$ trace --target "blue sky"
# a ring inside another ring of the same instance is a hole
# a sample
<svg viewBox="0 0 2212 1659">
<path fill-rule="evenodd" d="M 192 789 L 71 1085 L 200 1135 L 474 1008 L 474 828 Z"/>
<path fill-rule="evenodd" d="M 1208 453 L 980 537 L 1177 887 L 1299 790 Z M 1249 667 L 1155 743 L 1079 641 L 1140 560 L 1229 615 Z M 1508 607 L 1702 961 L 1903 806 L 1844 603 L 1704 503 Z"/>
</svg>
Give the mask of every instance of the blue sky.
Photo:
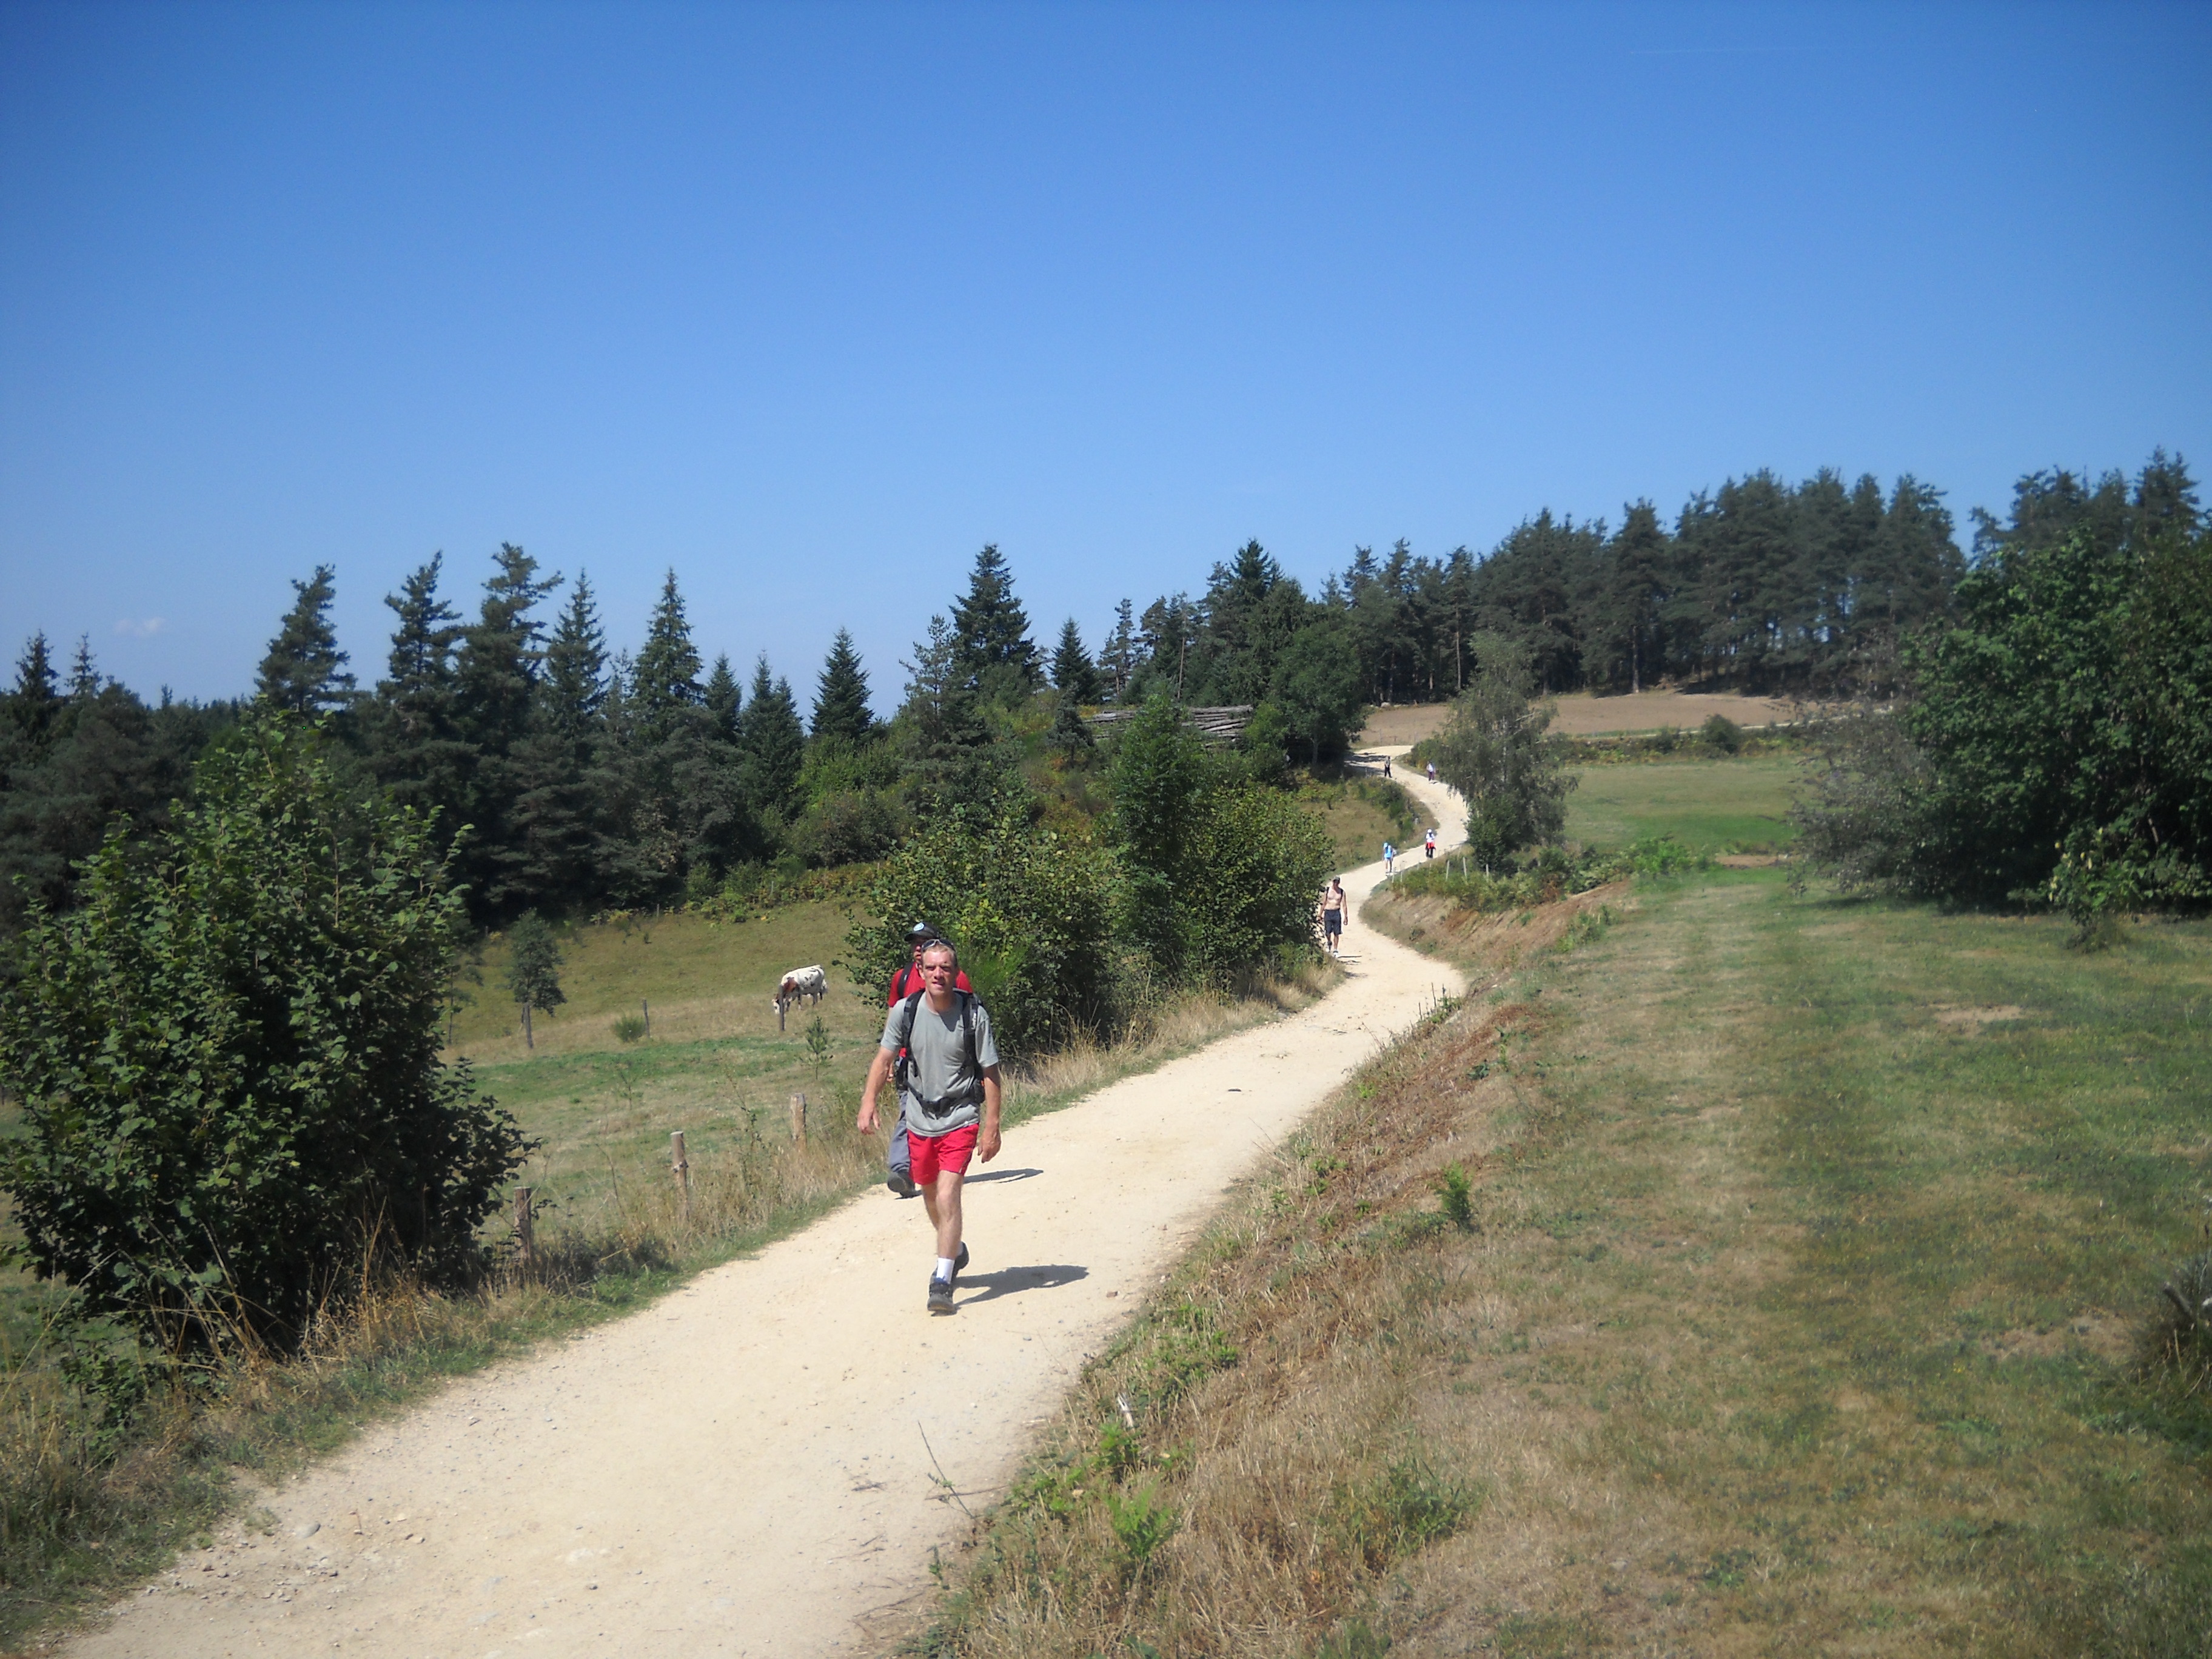
<svg viewBox="0 0 2212 1659">
<path fill-rule="evenodd" d="M 0 0 L 0 648 L 88 635 L 102 667 L 143 690 L 210 697 L 245 690 L 297 576 L 335 564 L 339 633 L 365 684 L 383 671 L 388 591 L 437 549 L 465 608 L 502 538 L 595 582 L 615 643 L 635 643 L 665 568 L 676 568 L 703 651 L 769 658 L 807 696 L 832 631 L 851 627 L 887 709 L 909 648 L 988 539 L 1005 549 L 1041 635 L 1073 613 L 1094 641 L 1116 600 L 1189 586 L 1249 536 L 1313 583 L 1362 544 L 1485 549 L 1538 507 L 1608 518 L 1643 495 L 1671 514 L 1690 492 L 1752 470 L 1911 472 L 1945 489 L 1960 520 L 2040 465 L 2136 468 L 2155 443 L 2212 463 L 2212 8 L 1892 7 L 27 5 Z"/>
</svg>

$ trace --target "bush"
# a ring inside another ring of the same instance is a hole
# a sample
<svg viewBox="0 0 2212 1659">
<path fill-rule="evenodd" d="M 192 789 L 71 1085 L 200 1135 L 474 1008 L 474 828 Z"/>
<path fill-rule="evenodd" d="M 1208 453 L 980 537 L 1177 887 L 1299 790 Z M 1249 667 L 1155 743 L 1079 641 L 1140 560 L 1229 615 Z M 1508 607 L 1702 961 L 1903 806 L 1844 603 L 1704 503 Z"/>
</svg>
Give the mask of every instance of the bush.
<svg viewBox="0 0 2212 1659">
<path fill-rule="evenodd" d="M 1468 849 L 1478 862 L 1498 866 L 1526 844 L 1556 840 L 1565 825 L 1565 798 L 1577 781 L 1566 769 L 1564 744 L 1547 735 L 1553 708 L 1530 701 L 1528 678 L 1508 659 L 1485 669 L 1454 704 L 1449 725 L 1433 741 L 1433 757 L 1441 777 L 1468 801 Z"/>
<path fill-rule="evenodd" d="M 1911 699 L 1894 716 L 1870 709 L 1837 726 L 1814 800 L 1800 811 L 1805 857 L 1846 886 L 1870 885 L 1971 902 L 2034 902 L 2067 909 L 2085 925 L 2100 914 L 2158 904 L 2198 904 L 2212 896 L 2212 537 L 2112 547 L 2079 532 L 2048 546 L 2003 546 L 1959 586 L 1955 629 L 1909 643 L 1903 655 Z"/>
<path fill-rule="evenodd" d="M 864 916 L 848 932 L 844 965 L 871 1001 L 909 955 L 904 932 L 916 919 L 926 920 L 951 939 L 991 1014 L 1002 1052 L 1011 1056 L 1035 1051 L 1097 1021 L 1109 953 L 1113 873 L 1108 856 L 1086 842 L 1035 827 L 1020 805 L 1009 805 L 990 817 L 957 808 L 922 830 L 883 865 L 864 894 Z"/>
<path fill-rule="evenodd" d="M 1745 742 L 1742 728 L 1724 714 L 1715 711 L 1699 730 L 1699 740 L 1707 748 L 1717 753 L 1733 756 L 1741 750 Z"/>
<path fill-rule="evenodd" d="M 289 1347 L 319 1312 L 362 1283 L 372 1258 L 441 1284 L 464 1279 L 480 1263 L 476 1230 L 529 1147 L 510 1116 L 438 1055 L 463 907 L 423 821 L 379 798 L 348 799 L 313 730 L 268 714 L 199 763 L 195 802 L 146 854 L 134 855 L 118 830 L 86 866 L 81 908 L 65 917 L 39 916 L 14 953 L 17 982 L 0 1006 L 0 1070 L 21 1099 L 22 1130 L 0 1168 L 37 1273 L 76 1285 L 89 1310 L 135 1322 L 168 1352 L 205 1348 L 232 1334 Z"/>
<path fill-rule="evenodd" d="M 1260 966 L 1282 945 L 1314 943 L 1316 897 L 1333 867 L 1333 844 L 1320 822 L 1285 793 L 1256 784 L 1216 791 L 1206 804 L 1189 844 L 1186 872 L 1176 896 L 1186 914 L 1190 959 L 1204 974 L 1221 980 Z"/>
</svg>

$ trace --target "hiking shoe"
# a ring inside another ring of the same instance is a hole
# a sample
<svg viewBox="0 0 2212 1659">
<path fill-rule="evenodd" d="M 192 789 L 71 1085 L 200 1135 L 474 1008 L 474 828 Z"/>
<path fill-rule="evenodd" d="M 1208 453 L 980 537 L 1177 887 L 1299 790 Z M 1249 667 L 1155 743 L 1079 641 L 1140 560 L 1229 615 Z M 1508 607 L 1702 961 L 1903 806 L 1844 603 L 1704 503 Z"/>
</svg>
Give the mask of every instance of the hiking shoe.
<svg viewBox="0 0 2212 1659">
<path fill-rule="evenodd" d="M 954 1310 L 952 1279 L 933 1277 L 930 1281 L 927 1295 L 927 1310 L 933 1315 L 951 1315 Z"/>
<path fill-rule="evenodd" d="M 956 1283 L 959 1273 L 966 1268 L 969 1261 L 969 1254 L 967 1243 L 963 1241 L 954 1261 L 952 1281 Z"/>
<path fill-rule="evenodd" d="M 920 1189 L 908 1176 L 893 1172 L 884 1183 L 895 1196 L 903 1199 L 913 1198 L 919 1194 Z"/>
</svg>

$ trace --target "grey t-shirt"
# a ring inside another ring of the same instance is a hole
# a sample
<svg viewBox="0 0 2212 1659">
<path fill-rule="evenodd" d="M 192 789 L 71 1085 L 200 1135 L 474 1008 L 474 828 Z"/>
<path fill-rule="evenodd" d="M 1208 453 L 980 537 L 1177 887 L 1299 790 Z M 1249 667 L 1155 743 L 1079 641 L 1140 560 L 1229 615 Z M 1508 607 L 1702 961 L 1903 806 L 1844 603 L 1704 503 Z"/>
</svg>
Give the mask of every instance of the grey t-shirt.
<svg viewBox="0 0 2212 1659">
<path fill-rule="evenodd" d="M 903 1100 L 908 1133 L 932 1139 L 981 1120 L 981 1069 L 998 1066 L 1000 1060 L 988 1013 L 979 1000 L 971 1000 L 970 1011 L 977 1070 L 969 1072 L 963 1033 L 957 993 L 952 1007 L 942 1016 L 933 1012 L 925 995 L 916 1007 L 913 1032 L 906 1045 L 913 1060 L 909 1087 Z M 880 1048 L 895 1055 L 899 1048 L 905 1000 L 889 1008 Z M 925 1109 L 924 1101 L 942 1101 L 950 1094 L 957 1097 L 940 1115 Z"/>
</svg>

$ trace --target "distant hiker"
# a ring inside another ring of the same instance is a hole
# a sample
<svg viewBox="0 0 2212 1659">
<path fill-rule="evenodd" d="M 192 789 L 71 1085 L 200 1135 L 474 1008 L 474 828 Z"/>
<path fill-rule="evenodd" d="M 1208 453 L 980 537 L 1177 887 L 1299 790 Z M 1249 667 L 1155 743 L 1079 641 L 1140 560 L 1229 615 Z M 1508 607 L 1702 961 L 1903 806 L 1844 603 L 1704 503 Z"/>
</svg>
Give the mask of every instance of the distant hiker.
<svg viewBox="0 0 2212 1659">
<path fill-rule="evenodd" d="M 1333 956 L 1339 954 L 1345 915 L 1346 895 L 1340 878 L 1333 878 L 1321 896 L 1322 915 L 1326 947 Z"/>
<path fill-rule="evenodd" d="M 908 997 L 926 988 L 921 964 L 925 945 L 943 936 L 926 921 L 918 921 L 907 934 L 910 951 L 909 963 L 893 973 L 887 991 L 887 1007 L 895 1007 Z M 887 1187 L 900 1198 L 913 1198 L 920 1192 L 911 1177 L 908 1136 L 902 1109 L 892 1135 L 887 1156 Z M 956 989 L 972 994 L 972 986 L 963 971 L 956 975 Z"/>
<path fill-rule="evenodd" d="M 1392 778 L 1392 764 L 1390 757 L 1384 755 L 1382 762 L 1382 771 L 1385 780 Z"/>
<path fill-rule="evenodd" d="M 1426 779 L 1428 783 L 1432 786 L 1437 782 L 1437 775 L 1436 765 L 1432 760 L 1426 764 Z"/>
<path fill-rule="evenodd" d="M 1386 878 L 1394 873 L 1395 858 L 1396 854 L 1396 848 L 1387 840 L 1383 842 L 1382 854 L 1386 870 Z"/>
<path fill-rule="evenodd" d="M 1432 825 L 1426 831 L 1425 840 L 1425 855 L 1427 860 L 1433 860 L 1437 849 L 1437 832 Z"/>
<path fill-rule="evenodd" d="M 927 1291 L 927 1310 L 932 1314 L 951 1314 L 957 1276 L 969 1259 L 963 1232 L 962 1185 L 972 1156 L 988 1163 L 1001 1149 L 1000 1061 L 988 1013 L 973 994 L 957 988 L 957 956 L 949 942 L 932 939 L 922 948 L 921 965 L 925 988 L 891 1007 L 864 1088 L 856 1127 L 866 1135 L 878 1127 L 878 1091 L 895 1073 L 911 1152 L 911 1176 L 921 1191 L 936 1236 L 936 1255 Z"/>
</svg>

